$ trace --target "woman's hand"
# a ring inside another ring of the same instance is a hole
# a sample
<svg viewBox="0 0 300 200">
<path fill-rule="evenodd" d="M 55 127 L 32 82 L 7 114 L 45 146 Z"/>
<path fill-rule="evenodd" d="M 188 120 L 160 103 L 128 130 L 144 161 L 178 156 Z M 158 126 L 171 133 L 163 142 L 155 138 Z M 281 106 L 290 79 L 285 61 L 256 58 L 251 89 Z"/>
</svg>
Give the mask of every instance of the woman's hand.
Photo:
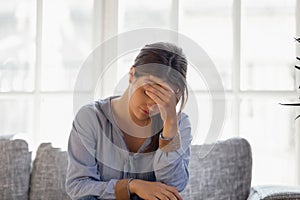
<svg viewBox="0 0 300 200">
<path fill-rule="evenodd" d="M 176 187 L 169 186 L 160 182 L 152 182 L 138 179 L 134 179 L 134 180 L 130 182 L 129 186 L 131 193 L 135 193 L 136 194 L 143 199 L 148 200 L 182 200 L 182 199 Z"/>
<path fill-rule="evenodd" d="M 177 123 L 176 106 L 178 102 L 178 99 L 175 93 L 171 87 L 165 82 L 156 77 L 152 76 L 150 76 L 150 80 L 151 82 L 147 84 L 144 88 L 146 89 L 146 93 L 157 105 L 161 115 L 161 117 L 164 123 L 164 127 L 163 136 L 166 137 L 174 137 L 177 132 Z"/>
<path fill-rule="evenodd" d="M 161 114 L 161 117 L 164 122 L 169 121 L 177 120 L 176 113 L 176 107 L 178 100 L 175 93 L 171 87 L 165 82 L 158 78 L 153 76 L 150 76 L 150 82 L 145 86 L 146 92 L 146 93 L 157 105 Z"/>
</svg>

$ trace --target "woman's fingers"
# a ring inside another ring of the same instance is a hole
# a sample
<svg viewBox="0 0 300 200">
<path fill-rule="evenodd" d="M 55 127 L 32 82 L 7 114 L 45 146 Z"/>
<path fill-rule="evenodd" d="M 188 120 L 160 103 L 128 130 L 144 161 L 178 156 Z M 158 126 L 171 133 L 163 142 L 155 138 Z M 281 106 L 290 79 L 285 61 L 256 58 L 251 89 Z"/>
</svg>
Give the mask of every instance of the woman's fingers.
<svg viewBox="0 0 300 200">
<path fill-rule="evenodd" d="M 154 92 L 155 91 L 146 90 L 146 94 L 152 99 L 153 99 L 154 102 L 159 105 L 163 105 L 166 103 L 160 98 L 162 97 L 158 96 L 159 95 Z"/>
<path fill-rule="evenodd" d="M 154 84 L 148 84 L 148 85 L 144 87 L 146 91 L 150 92 L 154 94 L 161 100 L 161 104 L 170 104 L 168 103 L 172 102 L 173 96 L 175 96 L 174 92 L 167 90 L 156 83 L 152 83 Z M 158 103 L 157 101 L 156 103 Z"/>
<path fill-rule="evenodd" d="M 152 77 L 152 78 L 144 88 L 145 90 L 146 95 L 147 95 L 157 104 L 161 114 L 162 120 L 164 121 L 169 118 L 175 115 L 176 115 L 176 109 L 177 99 L 175 94 L 168 84 L 165 83 L 158 79 L 159 78 Z M 155 81 L 157 82 L 152 82 Z"/>
<path fill-rule="evenodd" d="M 149 200 L 159 200 L 159 198 L 157 198 L 157 197 L 153 195 Z"/>
<path fill-rule="evenodd" d="M 145 89 L 157 94 L 163 101 L 168 102 L 169 99 L 172 98 L 172 92 L 168 90 L 164 89 L 164 88 L 157 84 L 150 84 L 146 86 Z"/>
<path fill-rule="evenodd" d="M 149 78 L 150 80 L 157 83 L 162 86 L 165 90 L 168 90 L 174 93 L 173 89 L 164 81 L 154 76 L 150 75 Z"/>
<path fill-rule="evenodd" d="M 170 97 L 166 95 L 161 93 L 155 89 L 148 87 L 150 88 L 146 89 L 146 94 L 152 98 L 155 102 L 156 103 L 160 105 L 164 106 L 168 104 L 169 104 L 170 100 L 169 97 L 170 99 Z"/>
<path fill-rule="evenodd" d="M 160 95 L 164 95 L 167 91 L 168 93 L 168 91 L 159 85 L 155 83 L 151 84 L 149 84 L 146 86 L 145 87 L 146 91 L 147 90 L 157 91 Z"/>
<path fill-rule="evenodd" d="M 178 95 L 175 91 L 179 92 L 178 93 L 180 92 L 176 90 L 179 90 L 179 88 L 175 89 L 176 88 L 172 89 L 172 87 L 165 81 L 161 80 L 161 79 L 154 76 L 150 75 L 148 83 L 150 83 L 150 85 L 154 87 L 158 90 L 165 95 L 167 95 L 170 99 L 170 97 L 175 96 L 176 100 L 179 100 L 180 96 L 178 96 Z M 152 83 L 154 84 L 151 84 Z"/>
<path fill-rule="evenodd" d="M 167 190 L 165 190 L 161 193 L 163 193 L 163 195 L 167 197 L 167 199 L 173 200 L 177 200 L 179 199 L 175 196 L 176 195 L 171 192 Z"/>
<path fill-rule="evenodd" d="M 157 199 L 162 200 L 166 199 L 167 200 L 182 200 L 182 199 L 177 190 L 177 188 L 170 186 L 160 182 L 154 182 L 141 180 L 137 180 L 141 183 L 137 184 L 136 183 L 135 193 L 140 197 L 143 199 L 151 200 L 155 200 Z"/>
<path fill-rule="evenodd" d="M 174 187 L 166 185 L 164 185 L 164 188 L 169 191 L 172 192 L 173 196 L 174 194 L 178 200 L 182 200 L 182 199 L 177 189 Z"/>
</svg>

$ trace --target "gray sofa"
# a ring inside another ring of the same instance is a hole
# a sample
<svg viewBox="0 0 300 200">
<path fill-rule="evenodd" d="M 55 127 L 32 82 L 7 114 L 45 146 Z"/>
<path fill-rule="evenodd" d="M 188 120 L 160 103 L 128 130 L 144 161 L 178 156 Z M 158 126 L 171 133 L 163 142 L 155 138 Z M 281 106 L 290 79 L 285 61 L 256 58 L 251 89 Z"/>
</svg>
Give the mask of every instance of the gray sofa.
<svg viewBox="0 0 300 200">
<path fill-rule="evenodd" d="M 182 199 L 227 200 L 243 200 L 247 199 L 251 200 L 262 199 L 300 199 L 300 189 L 296 187 L 263 186 L 251 187 L 252 158 L 250 145 L 245 139 L 239 138 L 234 138 L 207 145 L 192 145 L 191 149 L 190 172 L 190 177 L 189 182 L 185 190 L 181 192 Z M 1 139 L 0 142 L 0 199 L 10 200 L 13 199 L 35 199 L 52 200 L 69 199 L 65 191 L 64 187 L 67 165 L 67 153 L 52 147 L 50 143 L 44 143 L 39 146 L 35 160 L 31 162 L 31 152 L 28 151 L 28 146 L 26 142 L 22 140 L 9 140 Z"/>
</svg>

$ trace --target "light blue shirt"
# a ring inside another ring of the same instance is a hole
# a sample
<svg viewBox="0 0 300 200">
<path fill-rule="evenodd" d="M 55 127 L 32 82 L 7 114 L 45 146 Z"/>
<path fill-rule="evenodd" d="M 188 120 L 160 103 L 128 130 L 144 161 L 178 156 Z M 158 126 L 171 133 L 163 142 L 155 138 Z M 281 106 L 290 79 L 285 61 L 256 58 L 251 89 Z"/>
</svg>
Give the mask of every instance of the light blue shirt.
<svg viewBox="0 0 300 200">
<path fill-rule="evenodd" d="M 93 102 L 82 107 L 78 112 L 73 122 L 72 129 L 69 137 L 68 150 L 68 167 L 65 187 L 68 194 L 72 199 L 77 199 L 84 196 L 90 195 L 99 196 L 100 199 L 116 199 L 115 194 L 115 188 L 116 182 L 120 179 L 132 178 L 150 181 L 158 181 L 168 185 L 176 187 L 180 193 L 186 186 L 189 179 L 189 173 L 188 169 L 190 157 L 190 147 L 192 139 L 190 122 L 188 116 L 182 112 L 178 120 L 178 130 L 181 145 L 178 150 L 169 152 L 164 152 L 159 147 L 156 151 L 148 153 L 141 153 L 150 142 L 152 138 L 148 137 L 140 148 L 137 153 L 129 152 L 124 136 L 114 120 L 110 100 L 119 96 L 113 96 Z"/>
</svg>

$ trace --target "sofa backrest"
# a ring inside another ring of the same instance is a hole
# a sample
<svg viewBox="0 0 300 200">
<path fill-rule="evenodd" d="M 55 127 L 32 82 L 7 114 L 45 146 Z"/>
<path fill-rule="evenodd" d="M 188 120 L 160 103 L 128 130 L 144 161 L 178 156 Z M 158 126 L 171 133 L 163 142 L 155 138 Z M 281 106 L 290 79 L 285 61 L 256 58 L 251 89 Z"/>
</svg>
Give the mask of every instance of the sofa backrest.
<svg viewBox="0 0 300 200">
<path fill-rule="evenodd" d="M 244 138 L 234 138 L 224 141 L 219 141 L 215 144 L 197 145 L 191 145 L 191 156 L 189 168 L 190 176 L 189 182 L 185 190 L 181 192 L 183 199 L 187 199 L 224 200 L 222 199 L 244 200 L 248 197 L 251 185 L 252 167 L 252 157 L 250 145 Z"/>
<path fill-rule="evenodd" d="M 17 199 L 24 200 L 28 199 L 28 193 L 30 176 L 31 154 L 28 150 L 28 146 L 26 142 L 22 140 L 14 140 L 0 139 L 0 199 Z"/>
<path fill-rule="evenodd" d="M 232 199 L 236 200 L 243 199 L 247 199 L 250 190 L 251 182 L 252 160 L 250 144 L 245 139 L 239 138 L 234 138 L 224 141 L 219 141 L 216 143 L 208 145 L 191 145 L 191 157 L 189 167 L 190 177 L 189 182 L 185 190 L 181 192 L 183 199 L 198 199 L 213 200 Z M 44 143 L 39 146 L 32 168 L 32 172 L 30 177 L 30 163 L 31 155 L 28 151 L 28 147 L 25 141 L 19 140 L 10 141 L 0 140 L 0 148 L 1 152 L 0 157 L 1 162 L 0 167 L 0 194 L 3 199 L 41 199 L 70 199 L 66 193 L 64 185 L 67 167 L 67 153 L 52 147 L 50 143 Z"/>
<path fill-rule="evenodd" d="M 53 148 L 50 143 L 42 143 L 39 147 L 34 161 L 31 175 L 30 182 L 29 199 L 40 200 L 50 199 L 57 200 L 66 200 L 70 199 L 66 192 L 65 187 L 65 183 L 67 167 L 67 152 L 60 151 L 60 148 Z"/>
</svg>

